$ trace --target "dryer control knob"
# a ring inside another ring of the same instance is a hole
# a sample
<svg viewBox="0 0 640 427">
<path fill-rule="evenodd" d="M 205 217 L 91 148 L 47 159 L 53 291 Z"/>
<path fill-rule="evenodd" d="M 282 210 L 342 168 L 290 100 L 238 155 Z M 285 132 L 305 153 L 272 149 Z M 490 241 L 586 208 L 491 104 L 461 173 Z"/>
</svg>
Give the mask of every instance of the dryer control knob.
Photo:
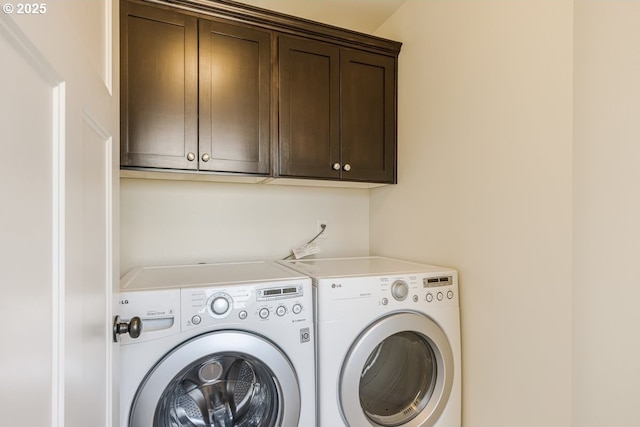
<svg viewBox="0 0 640 427">
<path fill-rule="evenodd" d="M 407 283 L 401 280 L 397 280 L 392 284 L 391 288 L 391 292 L 394 299 L 398 301 L 402 301 L 406 299 L 408 295 L 409 291 L 409 287 L 408 287 Z"/>
</svg>

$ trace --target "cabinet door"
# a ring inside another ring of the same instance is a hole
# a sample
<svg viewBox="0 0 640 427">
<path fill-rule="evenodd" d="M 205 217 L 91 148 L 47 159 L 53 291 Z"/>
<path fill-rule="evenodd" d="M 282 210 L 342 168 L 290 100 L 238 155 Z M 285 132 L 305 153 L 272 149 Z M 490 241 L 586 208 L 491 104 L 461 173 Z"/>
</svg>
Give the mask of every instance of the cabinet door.
<svg viewBox="0 0 640 427">
<path fill-rule="evenodd" d="M 199 36 L 199 81 L 200 85 L 199 92 L 199 126 L 200 170 L 264 174 L 268 174 L 270 170 L 270 40 L 270 33 L 236 25 L 200 19 Z"/>
<path fill-rule="evenodd" d="M 341 55 L 341 100 L 342 122 L 342 150 L 343 178 L 347 180 L 396 183 L 396 89 L 395 58 L 351 50 L 342 50 Z"/>
<path fill-rule="evenodd" d="M 197 154 L 197 85 L 198 61 L 197 18 L 162 9 L 123 1 L 121 11 L 121 166 L 186 169 L 197 169 L 197 162 L 188 160 L 189 153 Z"/>
<path fill-rule="evenodd" d="M 280 176 L 292 176 L 339 179 L 341 171 L 332 169 L 335 163 L 340 164 L 339 95 L 339 48 L 324 43 L 281 36 L 279 40 L 279 78 L 280 84 L 279 107 L 279 149 L 280 155 L 279 172 Z"/>
</svg>

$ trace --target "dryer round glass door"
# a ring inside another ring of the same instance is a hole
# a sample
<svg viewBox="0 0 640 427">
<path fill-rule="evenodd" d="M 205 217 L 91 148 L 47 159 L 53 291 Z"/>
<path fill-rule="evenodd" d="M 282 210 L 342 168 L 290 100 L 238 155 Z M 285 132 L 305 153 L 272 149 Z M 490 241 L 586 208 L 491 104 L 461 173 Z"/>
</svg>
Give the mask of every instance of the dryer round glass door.
<svg viewBox="0 0 640 427">
<path fill-rule="evenodd" d="M 340 381 L 340 402 L 343 415 L 348 425 L 398 426 L 409 427 L 428 427 L 433 425 L 445 407 L 453 384 L 453 355 L 449 342 L 441 328 L 426 316 L 405 312 L 388 315 L 369 326 L 353 344 L 343 364 Z"/>
<path fill-rule="evenodd" d="M 300 411 L 300 400 L 297 380 L 293 368 L 284 354 L 271 343 L 258 336 L 242 332 L 221 331 L 200 336 L 184 343 L 163 358 L 147 376 L 139 388 L 131 410 L 130 427 L 193 427 L 197 426 L 246 427 L 270 427 L 290 425 L 297 425 Z"/>
</svg>

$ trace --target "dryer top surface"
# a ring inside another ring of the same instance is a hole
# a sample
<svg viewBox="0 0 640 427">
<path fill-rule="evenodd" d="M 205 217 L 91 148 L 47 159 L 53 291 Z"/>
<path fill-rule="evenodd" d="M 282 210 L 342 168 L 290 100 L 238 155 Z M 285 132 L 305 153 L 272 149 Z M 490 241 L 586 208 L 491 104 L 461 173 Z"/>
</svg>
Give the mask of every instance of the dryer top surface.
<svg viewBox="0 0 640 427">
<path fill-rule="evenodd" d="M 140 267 L 134 268 L 121 278 L 120 283 L 121 291 L 202 286 L 213 286 L 241 284 L 252 284 L 268 282 L 278 282 L 296 280 L 309 280 L 308 278 L 297 272 L 271 261 L 253 261 L 249 262 L 222 263 L 166 266 Z"/>
<path fill-rule="evenodd" d="M 289 266 L 304 274 L 317 279 L 343 277 L 355 277 L 382 276 L 409 273 L 415 273 L 448 272 L 453 270 L 446 267 L 417 263 L 391 258 L 375 256 L 368 257 L 334 258 L 290 261 L 285 261 L 284 264 Z"/>
</svg>

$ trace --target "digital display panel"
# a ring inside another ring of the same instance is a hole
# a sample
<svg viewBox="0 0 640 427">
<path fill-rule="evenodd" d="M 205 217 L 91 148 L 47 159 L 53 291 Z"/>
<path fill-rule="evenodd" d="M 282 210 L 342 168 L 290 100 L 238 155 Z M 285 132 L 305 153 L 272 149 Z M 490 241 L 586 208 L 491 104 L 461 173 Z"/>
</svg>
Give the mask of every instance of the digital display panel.
<svg viewBox="0 0 640 427">
<path fill-rule="evenodd" d="M 440 277 L 424 278 L 423 281 L 423 287 L 427 288 L 429 287 L 446 286 L 452 284 L 453 280 L 454 279 L 450 276 L 446 276 L 444 277 Z"/>
<path fill-rule="evenodd" d="M 292 298 L 302 295 L 302 290 L 297 286 L 287 287 L 273 288 L 258 290 L 256 296 L 258 301 L 264 301 L 277 299 Z"/>
</svg>

